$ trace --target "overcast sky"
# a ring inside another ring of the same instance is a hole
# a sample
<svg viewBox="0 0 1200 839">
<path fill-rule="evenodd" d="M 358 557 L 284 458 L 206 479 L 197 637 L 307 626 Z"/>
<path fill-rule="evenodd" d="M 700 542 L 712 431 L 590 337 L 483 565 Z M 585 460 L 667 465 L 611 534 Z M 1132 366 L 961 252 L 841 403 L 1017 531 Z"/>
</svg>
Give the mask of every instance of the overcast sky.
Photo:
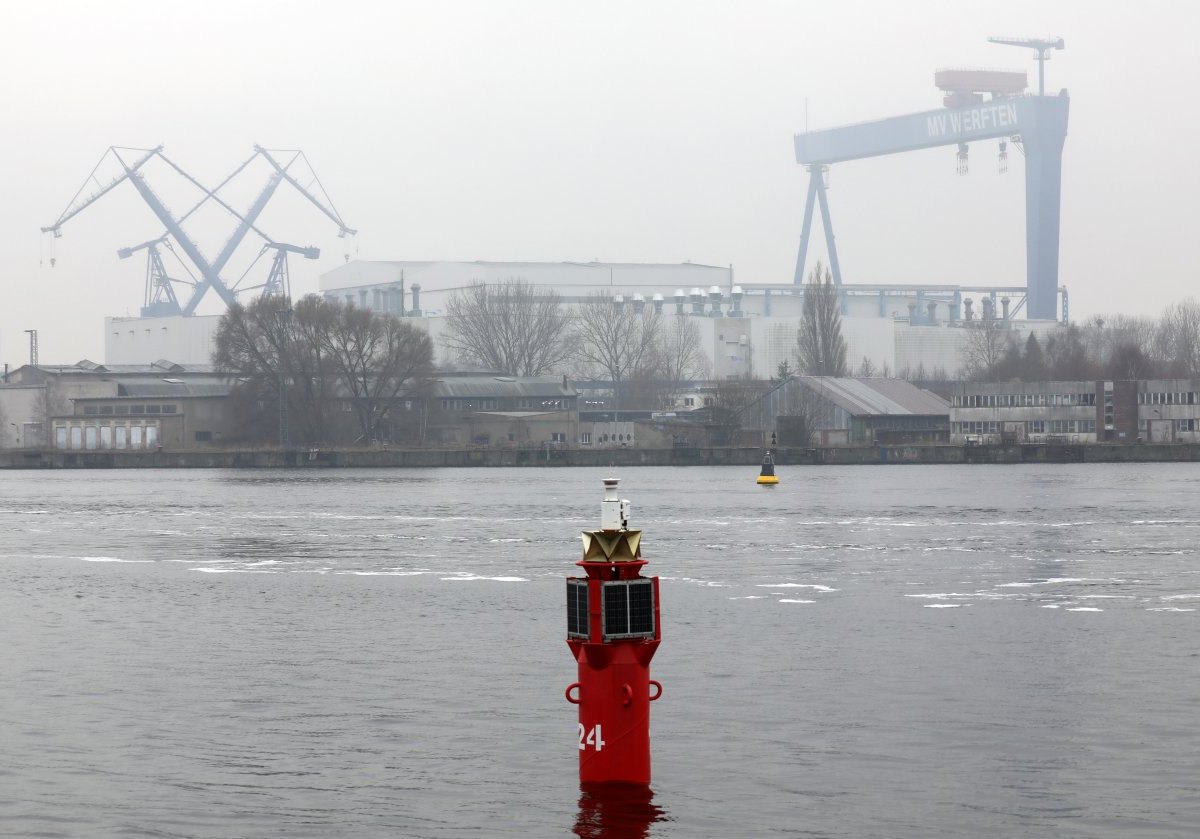
<svg viewBox="0 0 1200 839">
<path fill-rule="evenodd" d="M 1200 77 L 1194 2 L 1034 2 L 511 2 L 13 2 L 0 20 L 0 73 L 5 115 L 0 140 L 0 362 L 25 363 L 29 328 L 39 329 L 41 361 L 102 360 L 104 315 L 137 315 L 144 291 L 144 259 L 117 260 L 116 250 L 160 235 L 161 226 L 127 183 L 67 223 L 54 246 L 38 229 L 56 220 L 108 146 L 165 147 L 166 154 L 202 181 L 215 184 L 251 154 L 253 145 L 303 149 L 348 225 L 362 231 L 348 250 L 362 259 L 697 262 L 732 266 L 740 282 L 789 282 L 795 264 L 806 177 L 793 158 L 793 133 L 939 107 L 932 72 L 947 66 L 1037 70 L 1030 52 L 986 43 L 988 35 L 1063 36 L 1068 46 L 1047 65 L 1047 90 L 1072 92 L 1070 130 L 1065 151 L 1060 281 L 1070 289 L 1073 318 L 1116 312 L 1149 314 L 1196 292 L 1200 133 L 1194 96 Z M 1010 172 L 998 175 L 994 142 L 972 148 L 970 175 L 957 176 L 953 147 L 835 165 L 830 174 L 831 207 L 845 281 L 1024 284 L 1024 191 L 1020 154 L 1011 149 Z M 323 247 L 319 262 L 291 261 L 294 295 L 317 290 L 317 275 L 341 263 L 346 250 L 333 225 L 297 195 L 281 191 L 261 223 L 276 240 Z M 193 233 L 210 257 L 221 249 L 230 221 L 199 216 Z M 188 197 L 161 167 L 146 173 L 174 210 L 184 210 Z M 255 170 L 230 193 L 245 205 L 267 177 Z M 258 251 L 249 238 L 228 277 L 234 282 Z"/>
</svg>

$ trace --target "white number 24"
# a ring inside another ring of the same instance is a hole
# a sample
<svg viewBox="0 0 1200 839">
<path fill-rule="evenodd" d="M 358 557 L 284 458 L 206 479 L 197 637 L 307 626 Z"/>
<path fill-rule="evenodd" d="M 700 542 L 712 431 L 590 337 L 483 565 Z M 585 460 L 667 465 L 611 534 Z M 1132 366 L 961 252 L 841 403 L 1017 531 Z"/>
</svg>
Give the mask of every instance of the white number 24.
<svg viewBox="0 0 1200 839">
<path fill-rule="evenodd" d="M 597 724 L 590 732 L 586 732 L 585 738 L 585 728 L 581 722 L 578 726 L 579 750 L 584 752 L 588 746 L 594 746 L 597 752 L 601 751 L 605 743 L 602 738 L 601 725 Z"/>
</svg>

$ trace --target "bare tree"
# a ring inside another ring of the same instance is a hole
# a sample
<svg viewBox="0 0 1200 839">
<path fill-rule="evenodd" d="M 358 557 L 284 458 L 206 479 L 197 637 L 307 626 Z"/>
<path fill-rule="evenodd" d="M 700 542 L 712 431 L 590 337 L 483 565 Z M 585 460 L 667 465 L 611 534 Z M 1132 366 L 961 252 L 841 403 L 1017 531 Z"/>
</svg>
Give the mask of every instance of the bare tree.
<svg viewBox="0 0 1200 839">
<path fill-rule="evenodd" d="M 324 339 L 324 347 L 338 375 L 339 384 L 346 388 L 357 420 L 362 441 L 369 442 L 379 438 L 382 425 L 392 416 L 398 404 L 421 393 L 432 374 L 432 342 L 427 333 L 407 320 L 378 314 L 369 310 L 337 305 L 334 319 Z"/>
<path fill-rule="evenodd" d="M 841 334 L 841 316 L 838 292 L 833 282 L 831 271 L 818 263 L 815 267 L 805 288 L 802 319 L 798 330 L 796 356 L 800 370 L 805 374 L 812 375 L 841 377 L 847 375 L 846 344 Z"/>
<path fill-rule="evenodd" d="M 992 381 L 1005 357 L 1010 341 L 1010 331 L 1004 328 L 1001 322 L 993 319 L 986 319 L 979 321 L 971 321 L 969 326 L 964 329 L 964 342 L 961 349 L 962 371 L 967 378 L 979 381 Z"/>
<path fill-rule="evenodd" d="M 213 361 L 218 370 L 236 378 L 231 399 L 246 438 L 272 441 L 279 427 L 281 388 L 288 400 L 289 439 L 295 443 L 333 442 L 337 437 L 335 400 L 349 399 L 360 439 L 375 438 L 399 402 L 420 390 L 432 371 L 432 344 L 427 334 L 407 321 L 350 306 L 325 301 L 314 295 L 300 300 L 293 309 L 284 297 L 260 298 L 247 305 L 233 304 L 222 318 L 217 331 Z"/>
<path fill-rule="evenodd" d="M 1156 344 L 1157 354 L 1165 363 L 1170 375 L 1185 377 L 1200 377 L 1200 303 L 1192 297 L 1168 307 L 1161 318 Z"/>
<path fill-rule="evenodd" d="M 213 364 L 219 372 L 229 374 L 235 381 L 230 397 L 243 434 L 250 438 L 271 439 L 279 414 L 280 392 L 284 327 L 279 314 L 291 306 L 289 300 L 277 297 L 259 297 L 247 305 L 236 302 L 227 309 L 218 326 L 214 343 Z M 312 442 L 302 433 L 293 438 L 301 442 Z M 299 415 L 292 419 L 300 423 Z"/>
<path fill-rule="evenodd" d="M 648 308 L 640 312 L 630 305 L 616 302 L 605 293 L 596 293 L 588 297 L 578 308 L 573 337 L 576 357 L 583 366 L 604 375 L 612 382 L 617 410 L 621 407 L 622 392 L 626 381 L 642 375 L 652 362 L 662 326 L 663 314 L 656 309 Z"/>
<path fill-rule="evenodd" d="M 448 333 L 442 342 L 466 363 L 490 370 L 516 376 L 535 376 L 553 372 L 569 357 L 571 348 L 567 338 L 569 321 L 560 305 L 560 298 L 552 289 L 536 290 L 530 283 L 514 277 L 496 285 L 477 283 L 452 295 L 447 304 Z"/>
<path fill-rule="evenodd" d="M 655 375 L 662 383 L 665 397 L 673 397 L 684 383 L 708 377 L 709 363 L 702 346 L 701 334 L 695 320 L 685 315 L 664 316 L 653 351 L 651 366 Z"/>
<path fill-rule="evenodd" d="M 1096 378 L 1096 370 L 1086 343 L 1084 330 L 1073 324 L 1047 339 L 1045 355 L 1051 380 L 1084 380 Z"/>
</svg>

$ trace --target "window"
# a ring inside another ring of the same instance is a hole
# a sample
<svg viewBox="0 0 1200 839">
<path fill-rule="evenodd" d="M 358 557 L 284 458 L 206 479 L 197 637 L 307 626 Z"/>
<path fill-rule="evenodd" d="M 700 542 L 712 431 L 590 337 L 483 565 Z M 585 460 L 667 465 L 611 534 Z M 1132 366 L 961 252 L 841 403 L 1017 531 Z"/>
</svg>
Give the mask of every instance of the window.
<svg viewBox="0 0 1200 839">
<path fill-rule="evenodd" d="M 210 431 L 196 431 L 194 434 L 194 440 L 197 442 L 211 442 L 213 438 L 213 433 Z"/>
<path fill-rule="evenodd" d="M 115 407 L 115 414 L 121 416 L 126 416 L 130 413 L 130 409 L 128 405 L 119 405 Z"/>
<path fill-rule="evenodd" d="M 99 406 L 99 415 L 113 415 L 114 410 L 112 406 Z"/>
<path fill-rule="evenodd" d="M 1176 430 L 1183 432 L 1191 432 L 1197 430 L 1196 424 L 1197 420 L 1195 419 L 1178 419 L 1176 422 Z"/>
<path fill-rule="evenodd" d="M 145 414 L 157 414 L 161 413 L 161 406 L 157 405 L 146 405 L 145 408 Z"/>
<path fill-rule="evenodd" d="M 685 407 L 693 407 L 695 404 L 695 397 L 685 397 L 683 401 Z"/>
<path fill-rule="evenodd" d="M 552 441 L 555 442 L 566 443 L 566 437 L 565 433 L 559 432 L 553 432 L 551 436 Z"/>
<path fill-rule="evenodd" d="M 176 414 L 176 405 L 170 404 L 166 404 L 161 406 L 161 410 L 163 414 Z"/>
<path fill-rule="evenodd" d="M 128 412 L 132 415 L 141 415 L 146 413 L 145 406 L 143 405 L 131 405 Z"/>
<path fill-rule="evenodd" d="M 590 432 L 583 432 L 580 436 L 580 443 L 586 445 L 590 445 L 592 441 Z"/>
</svg>

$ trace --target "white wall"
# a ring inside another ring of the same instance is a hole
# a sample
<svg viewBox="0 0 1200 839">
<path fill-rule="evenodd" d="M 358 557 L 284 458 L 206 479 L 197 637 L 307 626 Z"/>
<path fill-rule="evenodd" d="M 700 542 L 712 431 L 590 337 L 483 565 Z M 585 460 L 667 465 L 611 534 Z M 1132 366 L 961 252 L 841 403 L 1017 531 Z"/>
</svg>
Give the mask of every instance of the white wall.
<svg viewBox="0 0 1200 839">
<path fill-rule="evenodd" d="M 149 364 L 161 358 L 180 364 L 211 364 L 216 331 L 220 321 L 220 315 L 187 317 L 177 316 L 154 318 L 105 318 L 105 364 Z"/>
</svg>

